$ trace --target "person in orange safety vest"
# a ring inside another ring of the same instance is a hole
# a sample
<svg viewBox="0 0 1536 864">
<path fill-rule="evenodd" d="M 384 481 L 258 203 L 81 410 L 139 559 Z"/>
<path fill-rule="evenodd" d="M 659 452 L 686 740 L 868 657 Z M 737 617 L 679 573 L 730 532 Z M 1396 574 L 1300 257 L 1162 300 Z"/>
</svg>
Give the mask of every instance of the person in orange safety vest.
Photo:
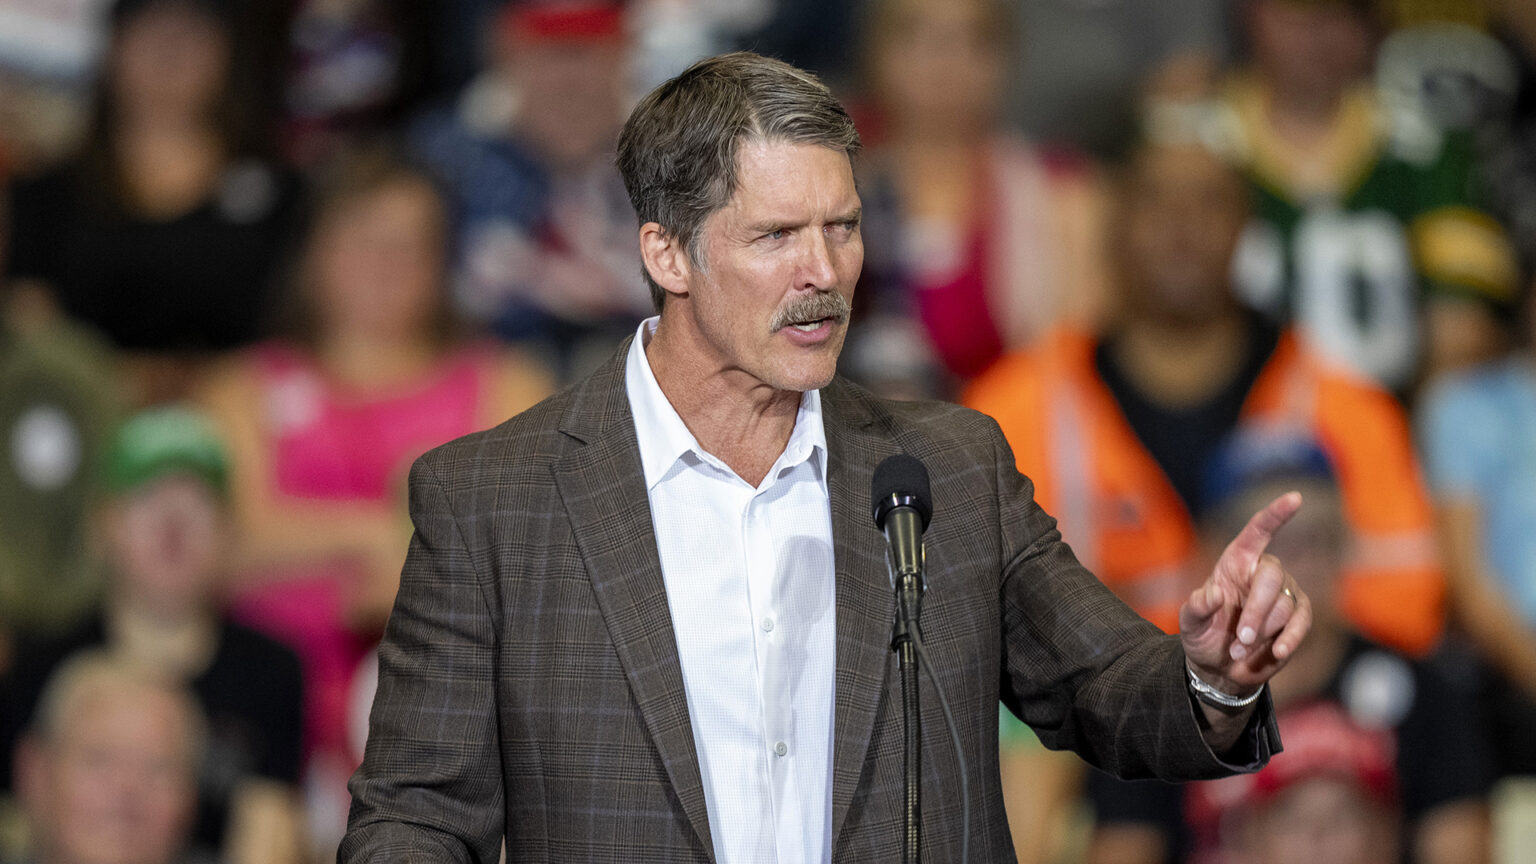
<svg viewBox="0 0 1536 864">
<path fill-rule="evenodd" d="M 1019 469 L 1035 481 L 1037 500 L 1059 520 L 1062 533 L 1084 563 L 1136 610 L 1169 632 L 1177 631 L 1177 609 L 1198 581 L 1195 520 L 1200 514 L 1206 460 L 1235 430 L 1269 428 L 1316 439 L 1336 467 L 1352 537 L 1338 597 L 1345 617 L 1368 637 L 1407 652 L 1421 655 L 1437 641 L 1442 627 L 1444 584 L 1434 539 L 1431 507 L 1421 479 L 1404 413 L 1394 397 L 1367 380 L 1323 359 L 1293 331 L 1277 327 L 1240 306 L 1229 283 L 1230 263 L 1249 210 L 1243 182 L 1228 164 L 1191 140 L 1147 140 L 1129 160 L 1121 180 L 1122 197 L 1111 239 L 1122 295 L 1116 323 L 1102 336 L 1060 328 L 1029 349 L 1004 357 L 969 385 L 962 401 L 998 420 L 1014 452 Z"/>
</svg>

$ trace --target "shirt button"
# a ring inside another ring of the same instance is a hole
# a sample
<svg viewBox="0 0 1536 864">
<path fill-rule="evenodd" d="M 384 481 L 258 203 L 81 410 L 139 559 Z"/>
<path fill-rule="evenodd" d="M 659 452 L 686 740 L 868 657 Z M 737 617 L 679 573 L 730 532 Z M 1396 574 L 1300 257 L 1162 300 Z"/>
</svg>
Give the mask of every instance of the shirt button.
<svg viewBox="0 0 1536 864">
<path fill-rule="evenodd" d="M 786 743 L 781 741 L 774 744 L 774 753 L 780 757 L 787 755 L 788 751 L 788 747 Z"/>
<path fill-rule="evenodd" d="M 764 632 L 772 632 L 775 626 L 774 620 L 770 617 L 765 616 L 761 622 L 761 627 Z"/>
</svg>

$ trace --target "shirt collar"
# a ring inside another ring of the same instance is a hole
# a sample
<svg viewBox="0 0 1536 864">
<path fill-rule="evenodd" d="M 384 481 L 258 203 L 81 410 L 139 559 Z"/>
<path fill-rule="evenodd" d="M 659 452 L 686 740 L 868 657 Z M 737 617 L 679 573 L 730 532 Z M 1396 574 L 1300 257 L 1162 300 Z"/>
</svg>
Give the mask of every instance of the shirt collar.
<svg viewBox="0 0 1536 864">
<path fill-rule="evenodd" d="M 652 489 L 665 478 L 677 461 L 690 453 L 707 462 L 721 464 L 700 446 L 659 386 L 644 351 L 659 321 L 659 316 L 653 316 L 640 323 L 628 353 L 625 372 L 626 390 L 634 420 L 642 465 L 648 490 Z M 827 488 L 827 449 L 819 390 L 803 391 L 794 427 L 789 440 L 768 476 L 769 480 L 782 470 L 812 458 L 823 491 Z"/>
</svg>

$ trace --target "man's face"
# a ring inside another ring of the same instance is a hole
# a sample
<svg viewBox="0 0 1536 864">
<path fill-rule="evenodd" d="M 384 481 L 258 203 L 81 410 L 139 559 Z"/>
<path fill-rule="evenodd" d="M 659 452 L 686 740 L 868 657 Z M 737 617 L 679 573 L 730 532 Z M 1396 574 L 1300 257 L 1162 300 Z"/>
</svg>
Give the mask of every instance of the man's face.
<svg viewBox="0 0 1536 864">
<path fill-rule="evenodd" d="M 1396 833 L 1390 813 L 1346 781 L 1330 778 L 1317 778 L 1305 781 L 1282 793 L 1259 814 L 1252 817 L 1247 840 L 1258 864 L 1285 864 L 1302 861 L 1311 864 L 1389 864 L 1400 859 L 1396 852 Z"/>
<path fill-rule="evenodd" d="M 897 23 L 877 48 L 878 90 L 890 109 L 903 116 L 895 119 L 928 127 L 943 124 L 972 127 L 990 120 L 1005 79 L 1005 55 L 1001 41 L 1005 36 L 994 31 L 992 18 L 979 0 L 950 0 L 940 3 L 918 0 L 897 5 Z"/>
<path fill-rule="evenodd" d="M 437 316 L 446 244 L 443 207 L 434 190 L 423 181 L 401 177 L 337 207 L 317 230 L 310 259 L 315 306 L 327 332 L 368 335 L 407 342 L 418 338 Z"/>
<path fill-rule="evenodd" d="M 190 5 L 171 2 L 151 5 L 122 26 L 111 61 L 111 85 L 119 102 L 135 106 L 151 105 L 164 110 L 179 112 L 196 112 L 204 110 L 215 100 L 227 74 L 229 46 L 228 38 L 209 14 Z"/>
<path fill-rule="evenodd" d="M 1341 3 L 1299 3 L 1294 0 L 1260 0 L 1251 5 L 1249 31 L 1257 64 L 1262 76 L 1272 84 L 1294 94 L 1328 99 L 1344 87 L 1368 73 L 1372 49 L 1372 35 L 1365 18 Z"/>
<path fill-rule="evenodd" d="M 514 123 L 516 132 L 537 150 L 540 158 L 556 171 L 584 169 L 606 160 L 623 117 L 624 72 L 627 55 L 623 45 L 615 41 L 515 39 L 505 55 L 510 77 L 517 82 L 521 108 Z"/>
<path fill-rule="evenodd" d="M 146 484 L 114 501 L 107 514 L 106 533 L 112 565 L 124 588 L 137 599 L 170 611 L 181 612 L 206 602 L 212 593 L 225 542 L 223 506 L 214 490 L 203 480 L 191 474 L 174 473 Z"/>
<path fill-rule="evenodd" d="M 1229 281 L 1232 258 L 1247 217 L 1247 198 L 1241 179 L 1231 168 L 1198 146 L 1150 147 L 1135 159 L 1125 183 L 1122 230 L 1117 231 L 1122 270 L 1129 294 L 1126 298 L 1139 313 L 1158 319 L 1185 324 L 1203 324 L 1233 305 Z"/>
<path fill-rule="evenodd" d="M 823 387 L 832 379 L 848 325 L 848 308 L 862 266 L 863 250 L 859 224 L 861 206 L 847 154 L 827 147 L 778 141 L 747 141 L 738 153 L 738 186 L 730 202 L 704 220 L 698 239 L 699 261 L 689 269 L 686 304 L 676 303 L 683 328 L 694 331 L 701 362 L 745 374 L 755 382 L 779 390 L 803 391 Z"/>
<path fill-rule="evenodd" d="M 56 741 L 41 744 L 25 761 L 23 795 L 46 859 L 77 864 L 162 864 L 172 861 L 185 840 L 194 801 L 193 771 L 186 739 L 190 735 L 183 709 L 167 693 L 100 693 L 80 703 L 80 710 L 65 720 Z"/>
</svg>

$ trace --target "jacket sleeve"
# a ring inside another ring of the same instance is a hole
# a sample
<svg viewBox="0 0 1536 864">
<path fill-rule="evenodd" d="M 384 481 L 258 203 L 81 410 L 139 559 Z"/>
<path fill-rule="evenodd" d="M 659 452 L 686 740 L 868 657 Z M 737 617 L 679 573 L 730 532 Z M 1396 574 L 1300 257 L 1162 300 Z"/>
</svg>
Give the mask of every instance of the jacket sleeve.
<svg viewBox="0 0 1536 864">
<path fill-rule="evenodd" d="M 419 861 L 496 862 L 505 826 L 495 696 L 497 631 L 485 580 L 478 573 L 442 485 L 425 456 L 413 465 L 410 475 L 410 511 L 415 528 L 395 604 L 379 653 L 379 686 L 372 710 L 364 762 L 349 783 L 352 801 L 348 830 L 338 854 L 338 862 Z"/>
<path fill-rule="evenodd" d="M 1183 651 L 1177 635 L 1168 635 L 1135 614 L 1078 561 L 1061 537 L 1054 520 L 1034 502 L 1032 481 L 1018 472 L 1008 444 L 993 426 L 1003 564 L 1001 584 L 1003 652 L 1002 698 L 1005 704 L 1033 728 L 1048 748 L 1073 750 L 1091 764 L 1122 778 L 1203 779 L 1259 769 L 1280 746 L 1267 694 L 1238 744 L 1221 759 L 1203 741 L 1197 707 L 1187 689 Z"/>
</svg>

